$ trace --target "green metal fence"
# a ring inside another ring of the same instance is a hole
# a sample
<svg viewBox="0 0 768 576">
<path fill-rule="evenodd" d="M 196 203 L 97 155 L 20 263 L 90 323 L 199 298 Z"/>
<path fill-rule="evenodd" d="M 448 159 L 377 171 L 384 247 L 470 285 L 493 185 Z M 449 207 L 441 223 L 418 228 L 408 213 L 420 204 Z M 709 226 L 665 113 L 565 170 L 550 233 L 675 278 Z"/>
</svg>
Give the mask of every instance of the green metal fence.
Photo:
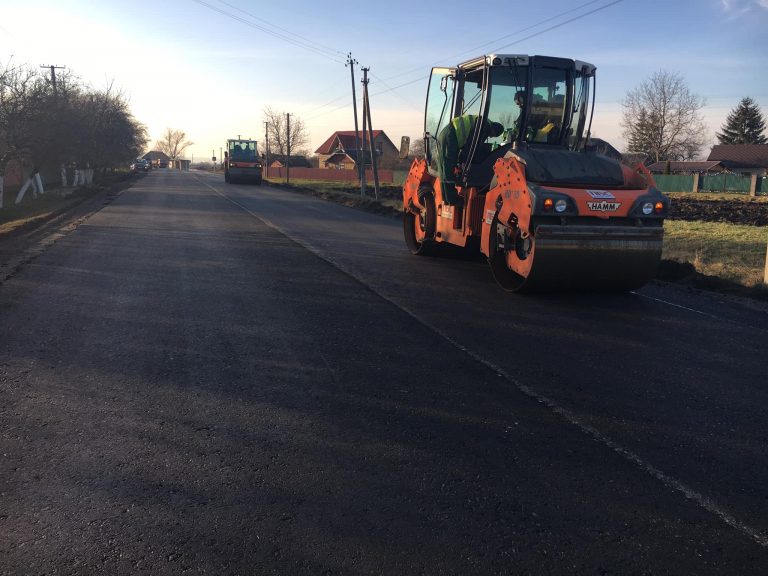
<svg viewBox="0 0 768 576">
<path fill-rule="evenodd" d="M 751 177 L 738 174 L 728 174 L 706 175 L 700 176 L 699 190 L 705 192 L 720 192 L 743 193 L 750 193 Z"/>
<path fill-rule="evenodd" d="M 689 192 L 693 191 L 694 175 L 666 175 L 654 174 L 654 179 L 659 189 L 664 192 Z"/>
</svg>

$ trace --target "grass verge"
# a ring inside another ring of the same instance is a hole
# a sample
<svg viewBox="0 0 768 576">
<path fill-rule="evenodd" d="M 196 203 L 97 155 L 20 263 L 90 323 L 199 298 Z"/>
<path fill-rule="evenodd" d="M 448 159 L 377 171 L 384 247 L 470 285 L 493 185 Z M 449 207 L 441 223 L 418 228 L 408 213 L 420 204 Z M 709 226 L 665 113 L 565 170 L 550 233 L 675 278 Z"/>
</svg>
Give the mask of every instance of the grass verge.
<svg viewBox="0 0 768 576">
<path fill-rule="evenodd" d="M 713 222 L 694 222 L 667 220 L 664 226 L 665 233 L 662 257 L 667 263 L 662 267 L 661 276 L 672 275 L 674 281 L 701 285 L 708 288 L 737 293 L 748 293 L 762 299 L 768 299 L 768 288 L 763 284 L 768 238 L 768 228 Z"/>
<path fill-rule="evenodd" d="M 0 209 L 0 235 L 8 234 L 37 225 L 100 193 L 106 189 L 118 189 L 130 185 L 133 181 L 130 174 L 121 172 L 111 174 L 93 186 L 88 188 L 68 189 L 65 196 L 60 189 L 51 189 L 36 198 L 28 196 L 22 204 L 18 205 L 13 204 L 15 195 L 6 190 L 4 198 L 4 208 Z"/>
</svg>

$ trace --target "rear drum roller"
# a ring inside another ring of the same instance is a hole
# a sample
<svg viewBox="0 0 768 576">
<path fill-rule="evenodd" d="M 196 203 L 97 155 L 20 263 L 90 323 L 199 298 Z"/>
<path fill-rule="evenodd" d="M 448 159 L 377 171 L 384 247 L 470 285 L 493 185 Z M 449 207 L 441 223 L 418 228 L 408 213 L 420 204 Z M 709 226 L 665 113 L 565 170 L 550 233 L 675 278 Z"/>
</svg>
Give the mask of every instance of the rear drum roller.
<svg viewBox="0 0 768 576">
<path fill-rule="evenodd" d="M 405 242 L 413 255 L 429 255 L 433 254 L 435 249 L 434 238 L 436 227 L 436 211 L 434 197 L 431 190 L 420 195 L 423 210 L 413 206 L 405 211 L 403 221 Z"/>
</svg>

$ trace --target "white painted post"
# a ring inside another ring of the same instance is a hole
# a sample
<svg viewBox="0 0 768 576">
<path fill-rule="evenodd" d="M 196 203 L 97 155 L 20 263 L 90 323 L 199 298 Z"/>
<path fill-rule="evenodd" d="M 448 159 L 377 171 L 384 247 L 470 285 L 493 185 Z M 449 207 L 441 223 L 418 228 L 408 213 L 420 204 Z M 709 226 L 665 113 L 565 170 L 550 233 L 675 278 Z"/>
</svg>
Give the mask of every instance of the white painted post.
<svg viewBox="0 0 768 576">
<path fill-rule="evenodd" d="M 764 272 L 764 284 L 768 285 L 768 246 L 767 244 L 766 251 L 766 256 Z"/>
<path fill-rule="evenodd" d="M 42 180 L 39 172 L 36 172 L 34 176 L 35 192 L 40 195 L 44 195 L 44 188 Z"/>
<path fill-rule="evenodd" d="M 73 182 L 72 186 L 76 188 L 78 187 L 79 183 L 79 171 L 76 167 L 73 171 Z"/>
<path fill-rule="evenodd" d="M 22 202 L 26 192 L 30 185 L 33 185 L 33 178 L 30 176 L 19 191 L 15 200 L 16 206 Z"/>
<path fill-rule="evenodd" d="M 66 167 L 64 163 L 63 164 L 62 162 L 60 171 L 61 183 L 62 188 L 64 188 L 67 186 L 67 182 Z"/>
</svg>

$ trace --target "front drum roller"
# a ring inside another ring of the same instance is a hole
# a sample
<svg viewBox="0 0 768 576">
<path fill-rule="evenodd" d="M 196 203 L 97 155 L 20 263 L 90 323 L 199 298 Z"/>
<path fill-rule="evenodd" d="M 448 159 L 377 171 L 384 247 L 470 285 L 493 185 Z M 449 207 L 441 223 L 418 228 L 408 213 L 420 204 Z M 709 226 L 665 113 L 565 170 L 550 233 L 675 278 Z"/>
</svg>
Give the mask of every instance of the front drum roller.
<svg viewBox="0 0 768 576">
<path fill-rule="evenodd" d="M 507 262 L 507 254 L 512 249 L 516 254 L 522 250 L 519 247 L 516 251 L 511 243 L 515 237 L 519 237 L 519 232 L 513 235 L 510 229 L 500 224 L 497 217 L 494 217 L 490 228 L 489 251 L 488 261 L 494 278 L 503 289 L 509 291 L 517 291 L 522 289 L 526 282 L 526 277 L 514 272 L 509 266 Z M 530 250 L 530 242 L 526 245 Z M 530 237 L 526 240 L 530 241 Z"/>
<path fill-rule="evenodd" d="M 527 237 L 520 235 L 515 228 L 502 226 L 495 217 L 489 230 L 492 236 L 489 240 L 489 263 L 495 279 L 505 290 L 521 292 L 574 291 L 627 291 L 639 288 L 654 277 L 661 257 L 663 227 L 605 226 L 564 226 L 540 225 L 535 228 L 535 233 Z M 528 272 L 523 275 L 515 270 Z"/>
<path fill-rule="evenodd" d="M 423 208 L 411 204 L 405 209 L 403 220 L 405 242 L 413 255 L 431 255 L 435 248 L 434 240 L 436 228 L 436 208 L 432 189 L 421 188 L 418 193 Z"/>
</svg>

